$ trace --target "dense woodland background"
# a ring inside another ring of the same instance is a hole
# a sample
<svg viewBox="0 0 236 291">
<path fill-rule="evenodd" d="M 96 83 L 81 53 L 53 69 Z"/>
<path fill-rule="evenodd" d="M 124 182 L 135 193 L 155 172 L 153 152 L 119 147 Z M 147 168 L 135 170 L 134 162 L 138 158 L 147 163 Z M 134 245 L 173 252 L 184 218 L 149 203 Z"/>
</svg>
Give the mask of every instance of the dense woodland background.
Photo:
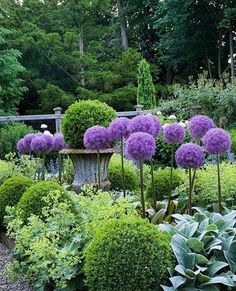
<svg viewBox="0 0 236 291">
<path fill-rule="evenodd" d="M 137 67 L 141 59 L 145 58 L 151 65 L 151 71 L 156 91 L 157 102 L 174 98 L 174 84 L 188 84 L 189 80 L 197 80 L 199 74 L 204 72 L 206 80 L 213 79 L 224 80 L 224 73 L 229 73 L 233 81 L 234 71 L 234 65 L 230 66 L 228 61 L 233 52 L 236 34 L 236 0 L 219 0 L 215 1 L 205 0 L 86 0 L 12 0 L 1 0 L 0 7 L 0 114 L 8 114 L 51 113 L 54 107 L 61 106 L 65 109 L 73 102 L 80 99 L 98 99 L 106 102 L 117 110 L 132 110 L 136 103 L 137 87 Z"/>
</svg>

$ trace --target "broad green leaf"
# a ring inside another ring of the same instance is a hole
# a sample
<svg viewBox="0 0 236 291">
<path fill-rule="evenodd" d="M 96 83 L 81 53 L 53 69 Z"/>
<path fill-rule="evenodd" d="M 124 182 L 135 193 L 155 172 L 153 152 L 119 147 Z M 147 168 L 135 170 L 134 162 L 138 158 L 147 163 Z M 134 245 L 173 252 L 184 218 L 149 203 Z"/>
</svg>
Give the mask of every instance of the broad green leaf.
<svg viewBox="0 0 236 291">
<path fill-rule="evenodd" d="M 185 278 L 181 276 L 174 276 L 170 278 L 170 280 L 172 284 L 175 289 L 175 290 L 186 282 L 186 278 Z"/>
<path fill-rule="evenodd" d="M 236 240 L 234 240 L 230 245 L 228 251 L 224 251 L 224 254 L 230 266 L 230 268 L 233 273 L 236 273 Z"/>
<path fill-rule="evenodd" d="M 196 254 L 196 264 L 200 265 L 201 266 L 206 266 L 208 263 L 208 259 L 202 255 L 200 254 Z"/>
<path fill-rule="evenodd" d="M 199 240 L 200 239 L 195 238 L 191 238 L 187 240 L 187 244 L 192 250 L 196 252 L 200 252 L 203 248 L 204 247 L 204 243 Z"/>
<path fill-rule="evenodd" d="M 218 284 L 222 284 L 227 286 L 234 287 L 234 283 L 232 279 L 231 279 L 229 275 L 225 274 L 223 274 L 212 278 L 206 283 L 202 284 L 202 286 Z"/>
<path fill-rule="evenodd" d="M 162 289 L 165 291 L 174 291 L 177 290 L 173 287 L 169 287 L 164 285 L 161 285 Z"/>
<path fill-rule="evenodd" d="M 211 279 L 209 278 L 211 277 L 201 274 L 202 273 L 198 274 L 197 278 L 198 278 L 199 283 L 202 284 L 207 282 Z"/>
<path fill-rule="evenodd" d="M 220 261 L 217 261 L 213 262 L 210 266 L 209 264 L 208 271 L 208 275 L 211 277 L 213 277 L 217 272 L 223 268 L 228 266 L 228 264 L 224 262 Z"/>
</svg>

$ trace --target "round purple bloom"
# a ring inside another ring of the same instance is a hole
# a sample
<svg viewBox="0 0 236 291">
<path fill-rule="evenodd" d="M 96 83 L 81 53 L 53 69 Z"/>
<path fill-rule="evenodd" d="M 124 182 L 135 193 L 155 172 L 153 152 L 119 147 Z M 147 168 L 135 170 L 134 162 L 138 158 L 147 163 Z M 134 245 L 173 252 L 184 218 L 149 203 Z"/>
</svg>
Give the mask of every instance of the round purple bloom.
<svg viewBox="0 0 236 291">
<path fill-rule="evenodd" d="M 31 143 L 31 150 L 36 153 L 41 154 L 47 154 L 51 151 L 52 147 L 52 137 L 48 135 L 44 134 L 36 134 Z"/>
<path fill-rule="evenodd" d="M 154 117 L 150 114 L 146 115 L 139 115 L 131 119 L 130 123 L 129 128 L 128 127 L 130 133 L 141 132 L 145 132 L 150 134 L 154 136 L 155 135 L 157 135 L 158 131 L 162 130 L 161 129 L 161 124 L 160 127 L 157 131 L 157 124 L 154 120 Z"/>
<path fill-rule="evenodd" d="M 202 140 L 205 148 L 210 154 L 222 154 L 226 152 L 230 149 L 231 144 L 231 140 L 230 136 L 224 129 L 218 128 L 212 128 L 206 133 Z"/>
<path fill-rule="evenodd" d="M 35 134 L 27 134 L 26 136 L 25 134 L 24 140 L 26 149 L 29 154 L 31 150 L 31 143 L 32 141 L 35 136 Z"/>
<path fill-rule="evenodd" d="M 177 124 L 169 124 L 168 126 L 164 128 L 163 133 L 163 138 L 166 143 L 174 144 L 181 143 L 182 143 L 185 136 L 185 131 L 183 127 L 181 125 Z"/>
<path fill-rule="evenodd" d="M 88 128 L 84 135 L 84 144 L 87 149 L 94 150 L 98 150 L 106 148 L 109 146 L 110 138 L 108 129 L 102 126 L 93 126 L 89 128 Z"/>
<path fill-rule="evenodd" d="M 206 116 L 202 115 L 196 115 L 190 119 L 188 124 L 189 130 L 190 133 L 193 138 L 199 139 L 203 137 L 206 133 L 210 129 L 215 127 L 213 120 Z"/>
<path fill-rule="evenodd" d="M 26 146 L 25 141 L 23 138 L 21 139 L 17 142 L 17 150 L 19 154 L 23 154 L 28 152 Z"/>
<path fill-rule="evenodd" d="M 147 117 L 151 119 L 153 122 L 152 130 L 152 134 L 153 136 L 157 136 L 161 133 L 162 127 L 161 121 L 155 116 L 151 114 L 147 114 Z"/>
<path fill-rule="evenodd" d="M 119 141 L 125 138 L 128 138 L 129 134 L 129 132 L 128 128 L 130 123 L 130 119 L 123 117 L 119 118 L 117 118 L 112 121 L 108 129 L 110 135 L 111 141 Z"/>
<path fill-rule="evenodd" d="M 63 150 L 61 149 L 65 148 L 64 138 L 62 133 L 56 133 L 53 137 L 52 145 L 52 149 L 58 151 Z"/>
<path fill-rule="evenodd" d="M 133 133 L 128 139 L 126 143 L 126 152 L 127 156 L 134 160 L 150 160 L 155 153 L 155 147 L 156 149 L 155 141 L 152 135 L 151 135 L 147 133 L 139 132 L 137 133 Z"/>
<path fill-rule="evenodd" d="M 205 160 L 205 156 L 204 151 L 199 145 L 192 143 L 187 143 L 182 145 L 178 148 L 178 149 L 175 154 L 175 159 L 178 166 L 183 168 L 186 169 L 193 168 L 195 169 L 200 167 L 204 164 Z"/>
</svg>

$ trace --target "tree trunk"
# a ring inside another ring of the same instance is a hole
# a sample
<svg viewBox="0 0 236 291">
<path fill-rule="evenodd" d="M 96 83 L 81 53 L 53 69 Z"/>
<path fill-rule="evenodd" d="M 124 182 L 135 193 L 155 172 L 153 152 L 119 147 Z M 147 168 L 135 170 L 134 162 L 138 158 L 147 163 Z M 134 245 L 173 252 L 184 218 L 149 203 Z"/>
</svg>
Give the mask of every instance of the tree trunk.
<svg viewBox="0 0 236 291">
<path fill-rule="evenodd" d="M 79 47 L 80 55 L 83 56 L 84 54 L 84 42 L 83 31 L 83 27 L 80 28 L 79 41 Z M 82 86 L 84 87 L 85 85 L 84 73 L 84 69 L 82 66 L 81 70 L 81 74 L 82 76 L 80 81 Z"/>
<path fill-rule="evenodd" d="M 235 69 L 234 54 L 233 36 L 232 26 L 230 23 L 229 37 L 230 35 L 230 53 L 231 65 L 230 63 L 231 67 L 231 78 L 232 82 L 234 82 L 235 74 Z"/>
<path fill-rule="evenodd" d="M 128 36 L 127 32 L 126 21 L 124 15 L 123 8 L 121 2 L 121 0 L 117 0 L 118 13 L 120 22 L 121 35 L 122 47 L 123 47 L 125 51 L 126 50 L 128 49 Z"/>
</svg>

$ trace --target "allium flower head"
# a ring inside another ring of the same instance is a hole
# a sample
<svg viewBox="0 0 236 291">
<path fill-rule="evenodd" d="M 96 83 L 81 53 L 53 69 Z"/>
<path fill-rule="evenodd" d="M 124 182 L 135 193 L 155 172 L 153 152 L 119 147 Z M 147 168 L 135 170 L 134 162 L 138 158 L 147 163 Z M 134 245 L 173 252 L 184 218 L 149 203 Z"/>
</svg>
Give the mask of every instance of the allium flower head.
<svg viewBox="0 0 236 291">
<path fill-rule="evenodd" d="M 199 146 L 197 144 L 191 143 L 188 143 L 181 145 L 176 152 L 175 157 L 176 162 L 179 167 L 186 169 L 193 168 L 195 169 L 200 167 L 204 164 L 205 160 L 204 150 Z"/>
<path fill-rule="evenodd" d="M 59 151 L 63 149 L 64 148 L 65 148 L 64 138 L 62 133 L 57 133 L 53 136 L 53 140 L 52 145 L 53 150 Z"/>
<path fill-rule="evenodd" d="M 219 128 L 212 128 L 206 133 L 202 140 L 205 148 L 210 154 L 223 154 L 227 152 L 230 148 L 231 144 L 231 138 L 229 134 L 223 129 Z"/>
<path fill-rule="evenodd" d="M 102 126 L 93 126 L 88 129 L 87 130 L 84 135 L 84 144 L 87 149 L 94 150 L 98 150 L 106 148 L 109 146 L 110 138 L 108 129 Z"/>
<path fill-rule="evenodd" d="M 27 149 L 26 146 L 25 141 L 23 138 L 21 139 L 17 142 L 17 150 L 19 154 L 22 154 L 27 153 Z"/>
<path fill-rule="evenodd" d="M 140 132 L 136 132 L 138 133 L 133 133 L 128 139 L 126 143 L 126 153 L 128 157 L 134 160 L 148 160 L 152 158 L 152 157 L 155 153 L 155 147 L 156 149 L 155 141 L 152 135 L 151 135 L 147 133 Z"/>
<path fill-rule="evenodd" d="M 150 114 L 146 114 L 148 115 L 139 115 L 131 119 L 129 127 L 129 132 L 132 133 L 139 132 L 143 132 L 148 133 L 154 136 L 160 133 L 161 128 L 161 124 L 157 118 Z"/>
<path fill-rule="evenodd" d="M 165 128 L 164 127 L 163 134 L 163 138 L 166 143 L 174 144 L 178 143 L 182 143 L 183 140 L 185 136 L 185 131 L 183 127 L 181 125 L 177 124 L 170 124 L 170 125 Z"/>
<path fill-rule="evenodd" d="M 36 153 L 41 154 L 47 154 L 51 151 L 52 147 L 52 138 L 50 136 L 42 134 L 36 134 L 31 143 L 31 150 Z"/>
<path fill-rule="evenodd" d="M 193 138 L 200 139 L 205 135 L 208 130 L 215 127 L 213 120 L 206 116 L 202 115 L 196 115 L 190 119 L 188 124 L 189 130 L 190 133 Z"/>
<path fill-rule="evenodd" d="M 28 154 L 31 150 L 31 146 L 30 146 L 32 141 L 35 136 L 35 134 L 29 134 L 25 135 L 24 139 L 26 150 L 27 148 Z"/>
<path fill-rule="evenodd" d="M 108 129 L 110 135 L 111 141 L 119 141 L 125 138 L 125 139 L 128 138 L 129 134 L 129 132 L 128 128 L 130 123 L 130 119 L 123 117 L 119 117 L 121 118 L 117 118 L 112 121 Z"/>
</svg>

